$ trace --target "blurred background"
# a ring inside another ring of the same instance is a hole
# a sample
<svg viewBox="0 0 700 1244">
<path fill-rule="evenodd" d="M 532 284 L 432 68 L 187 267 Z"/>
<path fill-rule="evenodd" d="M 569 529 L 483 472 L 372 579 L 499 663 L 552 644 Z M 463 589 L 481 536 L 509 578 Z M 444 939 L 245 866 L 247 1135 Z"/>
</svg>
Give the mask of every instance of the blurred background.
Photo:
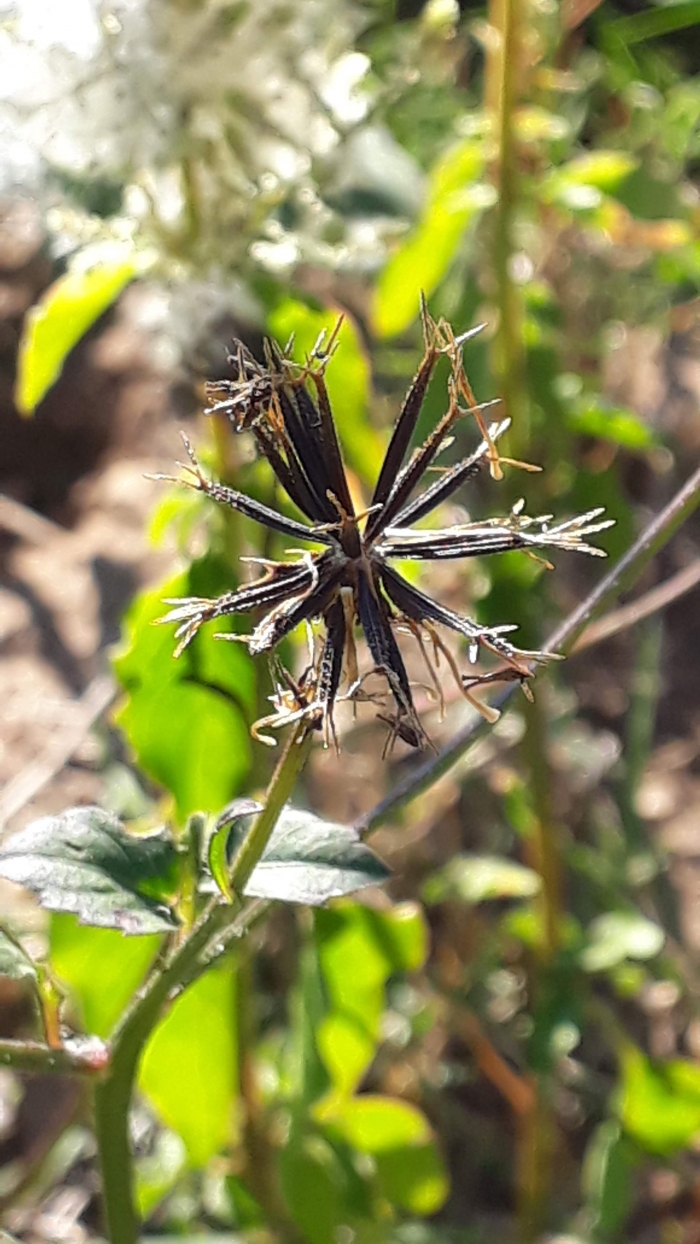
<svg viewBox="0 0 700 1244">
<path fill-rule="evenodd" d="M 440 512 L 445 523 L 503 513 L 523 494 L 531 513 L 573 514 L 603 504 L 617 524 L 600 539 L 614 561 L 696 467 L 700 445 L 700 4 L 616 0 L 426 0 L 63 0 L 0 0 L 0 826 L 4 834 L 75 803 L 97 802 L 142 827 L 186 818 L 263 788 L 275 757 L 248 734 L 272 690 L 266 664 L 204 633 L 176 664 L 170 628 L 151 629 L 164 597 L 217 594 L 249 576 L 239 557 L 281 555 L 284 545 L 192 493 L 145 477 L 174 470 L 185 428 L 208 470 L 262 500 L 279 504 L 269 471 L 219 417 L 201 417 L 204 381 L 227 376 L 226 349 L 237 336 L 259 353 L 266 334 L 303 354 L 346 313 L 328 383 L 353 485 L 368 498 L 398 406 L 422 355 L 418 291 L 461 332 L 482 321 L 486 330 L 464 349 L 469 378 L 480 401 L 499 396 L 513 423 L 502 452 L 543 466 L 540 476 L 509 469 L 502 483 L 483 477 Z M 139 1198 L 150 1238 L 425 1244 L 519 1241 L 700 1241 L 700 524 L 691 518 L 635 586 L 636 611 L 614 610 L 569 659 L 536 681 L 534 707 L 520 696 L 494 729 L 426 792 L 378 826 L 370 841 L 395 872 L 387 890 L 316 914 L 286 908 L 176 1004 L 148 1044 L 133 1123 Z M 79 1082 L 0 1071 L 0 1222 L 17 1240 L 74 1244 L 99 1239 L 99 1186 L 89 1112 Z M 22 889 L 1 883 L 2 924 L 52 963 L 69 1027 L 106 1036 L 159 945 L 44 915 Z M 438 599 L 489 624 L 518 623 L 517 643 L 537 647 L 603 574 L 601 563 L 558 553 L 553 574 L 520 554 L 411 572 Z M 422 760 L 401 743 L 383 759 L 384 730 L 370 709 L 338 717 L 341 753 L 316 748 L 295 800 L 336 821 L 357 822 Z M 465 723 L 471 710 L 446 679 L 444 717 L 424 689 L 416 692 L 427 731 L 438 747 Z M 0 1036 L 36 1034 L 31 990 L 0 975 Z M 446 372 L 434 379 L 418 428 L 424 436 L 445 410 Z M 445 460 L 468 453 L 476 430 L 463 421 Z M 330 1094 L 348 1102 L 344 1132 L 323 1114 Z M 290 668 L 304 667 L 303 633 L 284 648 Z M 417 683 L 426 677 L 407 637 L 405 655 Z"/>
</svg>

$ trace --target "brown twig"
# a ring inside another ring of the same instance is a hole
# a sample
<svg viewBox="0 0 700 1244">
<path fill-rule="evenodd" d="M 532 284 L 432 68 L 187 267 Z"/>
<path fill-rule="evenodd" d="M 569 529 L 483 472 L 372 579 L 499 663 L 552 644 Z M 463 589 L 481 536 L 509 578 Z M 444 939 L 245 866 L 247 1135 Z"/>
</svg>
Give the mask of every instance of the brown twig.
<svg viewBox="0 0 700 1244">
<path fill-rule="evenodd" d="M 689 565 L 635 600 L 611 612 L 587 627 L 573 646 L 572 651 L 577 652 L 601 642 L 635 625 L 644 619 L 666 608 L 700 583 L 700 559 L 696 559 Z"/>
<path fill-rule="evenodd" d="M 479 1071 L 494 1085 L 511 1107 L 515 1114 L 524 1117 L 533 1111 L 535 1100 L 535 1092 L 529 1080 L 517 1074 L 503 1059 L 484 1032 L 475 1014 L 468 1010 L 462 1009 L 456 1013 L 456 1024 L 457 1030 L 469 1046 Z"/>
</svg>

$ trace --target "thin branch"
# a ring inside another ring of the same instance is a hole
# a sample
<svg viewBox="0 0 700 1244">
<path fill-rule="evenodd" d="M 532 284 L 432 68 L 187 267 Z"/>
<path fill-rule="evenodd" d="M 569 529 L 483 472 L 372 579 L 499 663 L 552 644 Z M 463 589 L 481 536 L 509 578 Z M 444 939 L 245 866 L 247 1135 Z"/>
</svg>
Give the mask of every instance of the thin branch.
<svg viewBox="0 0 700 1244">
<path fill-rule="evenodd" d="M 39 1074 L 50 1074 L 90 1076 L 99 1076 L 106 1071 L 109 1061 L 109 1050 L 107 1045 L 96 1037 L 81 1037 L 66 1041 L 59 1050 L 41 1042 L 6 1039 L 0 1040 L 0 1066 L 10 1066 L 15 1070 Z"/>
<path fill-rule="evenodd" d="M 545 644 L 546 651 L 566 653 L 571 650 L 579 637 L 597 615 L 602 612 L 637 580 L 648 563 L 670 539 L 700 503 L 700 466 L 675 496 L 651 522 L 623 556 L 585 599 L 555 630 Z M 453 766 L 473 743 L 487 730 L 487 722 L 475 717 L 434 756 L 408 773 L 385 798 L 356 822 L 355 828 L 362 834 L 369 833 L 430 786 Z M 494 698 L 493 707 L 502 710 L 510 703 L 517 689 L 516 684 L 509 684 Z"/>
<path fill-rule="evenodd" d="M 587 627 L 573 646 L 573 651 L 577 652 L 597 644 L 625 630 L 629 629 L 646 618 L 664 609 L 700 584 L 700 559 L 697 559 L 681 570 L 634 601 L 612 611 Z"/>
</svg>

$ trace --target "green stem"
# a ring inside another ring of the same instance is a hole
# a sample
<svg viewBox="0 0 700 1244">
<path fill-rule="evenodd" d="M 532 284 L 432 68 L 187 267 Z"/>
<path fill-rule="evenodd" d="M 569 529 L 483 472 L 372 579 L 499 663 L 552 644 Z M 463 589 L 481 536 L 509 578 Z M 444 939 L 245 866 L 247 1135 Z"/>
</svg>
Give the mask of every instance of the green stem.
<svg viewBox="0 0 700 1244">
<path fill-rule="evenodd" d="M 193 982 L 208 965 L 200 963 L 203 952 L 221 930 L 235 922 L 237 907 L 212 899 L 183 942 L 174 948 L 163 968 L 153 972 L 121 1018 L 113 1035 L 109 1068 L 104 1080 L 95 1087 L 94 1102 L 96 1132 L 103 1179 L 104 1210 L 109 1244 L 137 1244 L 139 1225 L 134 1206 L 132 1160 L 128 1137 L 128 1115 L 134 1083 L 142 1050 L 173 991 Z M 303 722 L 295 730 L 272 777 L 265 804 L 234 861 L 231 878 L 232 887 L 240 895 L 259 860 L 307 755 L 310 741 Z"/>
<path fill-rule="evenodd" d="M 103 1073 L 108 1063 L 108 1047 L 96 1038 L 87 1038 L 55 1048 L 42 1042 L 7 1039 L 0 1040 L 0 1066 L 9 1066 L 16 1070 L 39 1074 L 76 1075 L 98 1077 Z"/>
<path fill-rule="evenodd" d="M 493 345 L 493 368 L 506 413 L 514 420 L 515 453 L 529 441 L 527 384 L 523 329 L 522 296 L 512 274 L 512 260 L 515 249 L 514 228 L 518 210 L 520 187 L 515 128 L 515 112 L 522 59 L 523 20 L 522 0 L 491 0 L 489 23 L 498 33 L 498 41 L 489 61 L 486 92 L 487 104 L 494 118 L 498 154 L 491 171 L 498 191 L 498 198 L 494 209 L 493 266 L 498 323 Z"/>
<path fill-rule="evenodd" d="M 231 874 L 231 886 L 235 893 L 242 894 L 249 879 L 260 858 L 282 810 L 291 795 L 298 775 L 303 767 L 310 749 L 312 736 L 304 723 L 300 723 L 290 738 L 272 779 L 264 807 L 243 841 L 234 859 Z"/>
<path fill-rule="evenodd" d="M 531 844 L 533 866 L 541 878 L 540 907 L 542 918 L 542 930 L 540 956 L 543 963 L 551 963 L 556 957 L 559 947 L 562 917 L 561 886 L 560 843 L 554 820 L 551 793 L 552 777 L 547 756 L 546 723 L 540 700 L 527 704 L 525 711 L 525 729 L 522 745 L 522 751 L 528 771 L 529 786 L 534 814 Z"/>
</svg>

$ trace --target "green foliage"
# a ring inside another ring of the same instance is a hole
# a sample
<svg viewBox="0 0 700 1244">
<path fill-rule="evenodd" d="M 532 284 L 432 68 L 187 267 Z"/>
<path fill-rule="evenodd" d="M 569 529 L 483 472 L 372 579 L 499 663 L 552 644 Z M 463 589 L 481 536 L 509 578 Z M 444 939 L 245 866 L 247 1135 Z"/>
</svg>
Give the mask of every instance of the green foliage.
<svg viewBox="0 0 700 1244">
<path fill-rule="evenodd" d="M 645 918 L 637 911 L 610 911 L 597 916 L 587 930 L 587 944 L 581 955 L 581 962 L 585 970 L 592 972 L 612 968 L 626 959 L 645 960 L 655 957 L 662 949 L 665 938 L 663 929 L 657 924 Z"/>
<path fill-rule="evenodd" d="M 0 928 L 0 975 L 16 981 L 29 981 L 36 986 L 37 980 L 37 973 L 35 965 L 17 941 L 8 933 Z"/>
<path fill-rule="evenodd" d="M 376 1165 L 378 1183 L 382 1194 L 388 1201 L 418 1215 L 430 1215 L 440 1209 L 447 1195 L 448 1185 L 444 1168 L 436 1148 L 432 1131 L 422 1113 L 409 1103 L 381 1096 L 364 1094 L 334 1104 L 329 1117 L 330 1131 L 338 1135 L 355 1150 L 371 1155 Z"/>
<path fill-rule="evenodd" d="M 651 1153 L 666 1156 L 688 1147 L 695 1142 L 700 1133 L 700 1068 L 695 1063 L 681 1059 L 652 1060 L 636 1047 L 628 1043 L 621 1054 L 620 1118 L 626 1133 L 642 1148 Z"/>
<path fill-rule="evenodd" d="M 540 879 L 535 871 L 513 861 L 494 856 L 461 855 L 454 857 L 447 866 L 427 882 L 424 889 L 424 898 L 427 903 L 438 903 L 450 899 L 460 899 L 469 904 L 508 898 L 530 898 L 540 890 Z"/>
<path fill-rule="evenodd" d="M 104 1038 L 109 1036 L 117 1020 L 145 976 L 162 942 L 162 937 L 156 934 L 138 937 L 126 937 L 112 929 L 83 926 L 71 915 L 53 914 L 50 927 L 50 961 L 57 978 L 68 987 L 86 1031 Z"/>
<path fill-rule="evenodd" d="M 43 906 L 49 910 L 75 913 L 81 922 L 133 934 L 153 933 L 174 928 L 176 922 L 165 901 L 176 885 L 176 854 L 171 838 L 161 831 L 138 837 L 128 833 L 116 818 L 96 807 L 81 807 L 35 821 L 11 838 L 0 850 L 0 876 L 25 886 L 38 895 Z"/>
<path fill-rule="evenodd" d="M 387 982 L 394 972 L 418 970 L 427 954 L 426 926 L 419 908 L 407 903 L 383 912 L 353 904 L 339 904 L 330 909 L 317 912 L 315 918 L 319 960 L 328 998 L 328 1013 L 319 1027 L 318 1048 L 335 1089 L 348 1094 L 357 1087 L 377 1048 Z"/>
<path fill-rule="evenodd" d="M 329 900 L 386 881 L 390 871 L 350 827 L 325 821 L 309 812 L 288 808 L 282 812 L 263 854 L 246 887 L 246 894 L 259 898 L 278 899 L 313 906 L 321 906 Z"/>
<path fill-rule="evenodd" d="M 238 516 L 217 516 L 198 493 L 167 490 L 149 523 L 154 543 L 174 532 L 185 569 L 132 602 L 115 668 L 125 694 L 116 716 L 141 770 L 166 791 L 178 832 L 138 836 L 99 810 L 79 809 L 23 830 L 0 848 L 0 873 L 31 888 L 52 911 L 48 969 L 0 934 L 0 974 L 31 982 L 46 973 L 70 992 L 61 1019 L 107 1038 L 147 977 L 152 984 L 214 910 L 211 938 L 162 997 L 139 1069 L 139 1090 L 158 1120 L 151 1151 L 136 1162 L 136 1197 L 161 1240 L 245 1240 L 272 1232 L 318 1244 L 449 1244 L 483 1237 L 479 1188 L 523 1220 L 503 1223 L 504 1236 L 568 1233 L 601 1244 L 623 1239 L 644 1166 L 672 1166 L 682 1193 L 700 1131 L 700 1072 L 692 1059 L 655 1059 L 630 1042 L 651 1027 L 646 998 L 681 991 L 671 1030 L 681 1029 L 695 986 L 682 959 L 666 867 L 638 812 L 637 783 L 651 748 L 658 664 L 627 648 L 609 688 L 594 656 L 556 668 L 483 751 L 470 753 L 450 792 L 405 813 L 400 885 L 428 903 L 436 947 L 429 959 L 427 919 L 417 902 L 374 907 L 329 899 L 384 882 L 389 871 L 352 829 L 296 806 L 325 788 L 315 780 L 285 808 L 243 895 L 235 894 L 231 871 L 267 776 L 266 753 L 250 744 L 249 723 L 262 713 L 264 674 L 240 645 L 214 639 L 231 621 L 204 628 L 176 661 L 171 628 L 155 626 L 167 597 L 212 596 L 235 587 L 240 553 L 279 558 L 282 544 Z M 319 249 L 306 249 L 300 204 L 281 182 L 270 192 L 276 235 L 295 239 L 299 291 L 327 289 L 359 311 L 344 322 L 325 376 L 358 494 L 374 480 L 383 439 L 373 422 L 396 404 L 419 359 L 419 291 L 461 331 L 484 318 L 488 331 L 465 354 L 478 399 L 502 394 L 513 423 L 502 452 L 543 464 L 543 475 L 525 477 L 508 466 L 500 499 L 485 476 L 456 498 L 476 520 L 527 494 L 529 510 L 565 517 L 603 504 L 617 522 L 603 542 L 613 559 L 624 553 L 639 528 L 640 512 L 674 486 L 674 458 L 688 456 L 664 407 L 620 375 L 639 327 L 654 341 L 668 336 L 700 289 L 696 194 L 700 87 L 682 66 L 691 57 L 695 2 L 652 6 L 628 15 L 602 4 L 572 35 L 553 13 L 529 13 L 519 78 L 508 95 L 481 19 L 429 3 L 416 20 L 395 23 L 381 4 L 362 34 L 361 53 L 373 62 L 373 125 L 389 124 L 427 169 L 424 204 L 414 219 L 382 219 L 389 257 L 376 278 L 367 276 L 380 253 L 337 246 L 337 219 Z M 29 414 L 57 377 L 69 351 L 135 273 L 130 258 L 58 280 L 29 318 L 20 355 L 17 403 Z M 440 581 L 484 623 L 519 622 L 519 643 L 539 645 L 553 621 L 582 598 L 595 566 L 552 577 L 519 553 Z M 256 274 L 262 321 L 301 366 L 339 313 Z M 245 896 L 294 904 L 239 958 L 216 958 L 263 908 Z M 166 244 L 224 265 L 207 241 L 194 178 L 187 183 L 192 235 Z M 457 1214 L 464 1196 L 475 1227 L 426 1223 L 447 1201 L 445 1150 L 454 1166 Z M 248 463 L 243 449 L 231 482 L 272 503 L 267 467 Z M 444 411 L 444 385 L 434 382 L 414 439 L 425 435 Z M 564 1135 L 570 1171 L 585 1147 L 579 1200 L 574 1177 L 558 1180 Z M 441 461 L 455 460 L 472 447 L 463 421 Z M 143 826 L 162 822 L 149 790 L 143 799 Z M 341 254 L 339 275 L 318 275 L 314 255 L 331 264 Z M 213 473 L 226 475 L 225 454 L 217 441 Z M 610 1098 L 611 1056 L 618 1054 L 619 1074 Z M 217 829 L 212 818 L 241 795 Z M 303 668 L 291 638 L 289 668 Z M 688 40 L 657 41 L 685 29 Z M 249 279 L 252 255 L 235 277 Z M 336 201 L 360 202 L 354 188 Z"/>
<path fill-rule="evenodd" d="M 183 573 L 136 598 L 125 618 L 126 643 L 114 662 L 115 671 L 128 696 L 116 716 L 144 770 L 172 793 L 181 824 L 194 810 L 217 811 L 235 795 L 252 763 L 247 717 L 255 707 L 255 676 L 252 663 L 241 646 L 215 639 L 211 628 L 205 628 L 180 658 L 174 660 L 172 630 L 153 625 L 165 613 L 164 598 L 213 594 L 231 587 L 231 576 L 216 558 L 206 558 Z M 229 620 L 223 619 L 216 629 L 229 631 Z"/>
<path fill-rule="evenodd" d="M 319 907 L 330 899 L 352 893 L 367 886 L 383 883 L 390 872 L 351 827 L 326 821 L 307 811 L 287 806 L 282 810 L 261 857 L 245 887 L 245 893 L 252 897 L 280 900 Z M 211 836 L 208 848 L 208 864 L 217 885 L 229 902 L 233 899 L 229 870 L 247 831 L 236 828 L 236 822 L 261 810 L 261 806 L 252 800 L 242 799 L 233 801 L 219 820 L 219 825 Z"/>
<path fill-rule="evenodd" d="M 493 200 L 492 190 L 482 180 L 485 162 L 482 142 L 470 138 L 453 146 L 440 158 L 431 172 L 425 203 L 418 226 L 400 246 L 382 272 L 375 295 L 373 310 L 373 326 L 379 338 L 392 337 L 404 331 L 418 316 L 416 290 L 422 290 L 428 297 L 434 292 L 446 275 L 462 243 L 466 229 Z"/>
<path fill-rule="evenodd" d="M 225 966 L 212 969 L 178 998 L 152 1034 L 145 1048 L 139 1071 L 139 1086 L 166 1125 L 182 1137 L 191 1165 L 200 1167 L 234 1138 L 236 1123 L 237 1066 L 235 1010 L 236 1004 L 236 966 L 230 961 Z"/>
<path fill-rule="evenodd" d="M 605 1239 L 615 1238 L 622 1229 L 632 1204 L 633 1194 L 633 1177 L 639 1162 L 639 1156 L 634 1146 L 623 1133 L 619 1123 L 615 1120 L 606 1120 L 595 1130 L 586 1151 L 582 1175 L 583 1193 L 592 1228 Z"/>
<path fill-rule="evenodd" d="M 15 398 L 18 410 L 25 415 L 31 415 L 60 375 L 66 357 L 94 323 L 108 308 L 137 273 L 138 265 L 133 252 L 114 256 L 114 248 L 107 248 L 102 257 L 98 254 L 88 266 L 75 266 L 51 285 L 37 305 L 30 310 L 19 353 Z"/>
</svg>

